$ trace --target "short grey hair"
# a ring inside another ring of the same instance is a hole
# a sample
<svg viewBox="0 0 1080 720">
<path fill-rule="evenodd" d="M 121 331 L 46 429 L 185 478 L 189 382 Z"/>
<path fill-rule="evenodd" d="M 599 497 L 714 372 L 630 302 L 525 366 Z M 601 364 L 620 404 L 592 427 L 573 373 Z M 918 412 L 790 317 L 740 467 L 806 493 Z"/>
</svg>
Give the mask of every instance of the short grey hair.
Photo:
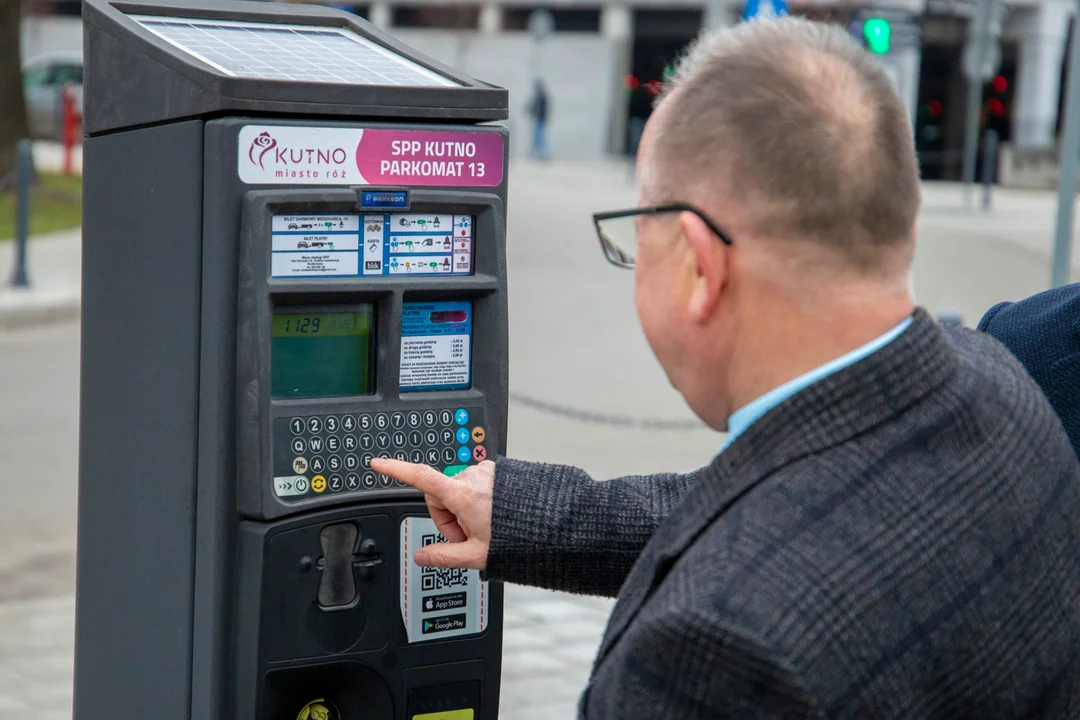
<svg viewBox="0 0 1080 720">
<path fill-rule="evenodd" d="M 717 190 L 746 208 L 754 230 L 776 237 L 821 241 L 859 270 L 878 271 L 910 262 L 920 197 L 918 166 L 907 111 L 883 68 L 840 27 L 788 17 L 776 20 L 754 21 L 703 34 L 688 49 L 661 97 L 662 119 L 649 153 L 654 193 L 672 195 L 673 189 L 693 186 L 699 194 Z"/>
</svg>

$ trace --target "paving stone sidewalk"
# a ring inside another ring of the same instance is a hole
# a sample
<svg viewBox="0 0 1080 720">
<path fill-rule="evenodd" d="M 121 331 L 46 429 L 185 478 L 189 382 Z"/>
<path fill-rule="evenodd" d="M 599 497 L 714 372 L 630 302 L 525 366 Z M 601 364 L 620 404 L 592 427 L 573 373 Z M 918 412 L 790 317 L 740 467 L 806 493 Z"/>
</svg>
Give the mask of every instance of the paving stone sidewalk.
<svg viewBox="0 0 1080 720">
<path fill-rule="evenodd" d="M 506 720 L 551 720 L 574 717 L 578 695 L 583 688 L 612 603 L 606 599 L 581 597 L 518 586 L 508 586 L 504 634 L 503 684 L 500 717 Z M 0 604 L 0 720 L 71 720 L 74 597 L 53 598 Z"/>
</svg>

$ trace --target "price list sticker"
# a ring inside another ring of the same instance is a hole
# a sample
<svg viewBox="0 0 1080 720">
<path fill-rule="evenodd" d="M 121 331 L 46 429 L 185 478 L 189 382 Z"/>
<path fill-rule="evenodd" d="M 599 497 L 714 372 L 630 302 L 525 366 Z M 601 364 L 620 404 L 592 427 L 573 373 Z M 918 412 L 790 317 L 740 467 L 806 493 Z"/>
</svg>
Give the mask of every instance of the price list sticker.
<svg viewBox="0 0 1080 720">
<path fill-rule="evenodd" d="M 400 390 L 405 391 L 468 389 L 471 382 L 471 355 L 472 303 L 467 301 L 447 302 L 416 302 L 403 304 L 400 370 Z"/>
</svg>

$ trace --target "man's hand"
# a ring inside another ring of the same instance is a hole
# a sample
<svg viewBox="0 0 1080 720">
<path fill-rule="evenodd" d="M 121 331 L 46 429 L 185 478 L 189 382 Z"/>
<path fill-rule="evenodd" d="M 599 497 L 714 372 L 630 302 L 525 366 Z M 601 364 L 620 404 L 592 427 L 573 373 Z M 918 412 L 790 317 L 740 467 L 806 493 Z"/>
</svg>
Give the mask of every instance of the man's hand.
<svg viewBox="0 0 1080 720">
<path fill-rule="evenodd" d="M 431 516 L 440 532 L 450 542 L 432 544 L 416 551 L 415 560 L 418 565 L 451 568 L 485 569 L 490 545 L 495 467 L 494 462 L 486 461 L 469 468 L 454 477 L 448 477 L 430 466 L 387 459 L 373 459 L 371 463 L 374 470 L 403 482 L 423 492 Z"/>
</svg>

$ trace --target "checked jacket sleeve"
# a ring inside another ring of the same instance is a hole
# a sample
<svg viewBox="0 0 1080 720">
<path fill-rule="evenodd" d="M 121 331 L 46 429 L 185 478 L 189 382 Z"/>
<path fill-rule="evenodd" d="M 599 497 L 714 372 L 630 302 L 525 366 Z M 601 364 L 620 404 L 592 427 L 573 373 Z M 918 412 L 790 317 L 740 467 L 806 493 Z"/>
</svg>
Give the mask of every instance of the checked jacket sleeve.
<svg viewBox="0 0 1080 720">
<path fill-rule="evenodd" d="M 665 474 L 624 477 L 598 482 L 580 469 L 569 466 L 534 463 L 501 458 L 497 460 L 492 519 L 492 534 L 486 576 L 492 579 L 576 593 L 614 597 L 654 531 L 678 503 L 694 481 L 695 475 Z"/>
</svg>

